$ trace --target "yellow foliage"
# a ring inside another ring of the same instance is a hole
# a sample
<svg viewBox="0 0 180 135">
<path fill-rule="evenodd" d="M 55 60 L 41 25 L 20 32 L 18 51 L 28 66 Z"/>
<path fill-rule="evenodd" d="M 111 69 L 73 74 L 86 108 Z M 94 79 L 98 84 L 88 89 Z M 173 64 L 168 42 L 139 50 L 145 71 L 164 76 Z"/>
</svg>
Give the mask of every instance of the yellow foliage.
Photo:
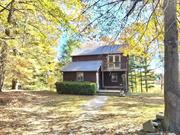
<svg viewBox="0 0 180 135">
<path fill-rule="evenodd" d="M 81 6 L 81 2 L 77 0 L 71 0 L 73 1 L 66 0 L 62 1 L 42 0 L 16 0 L 13 4 L 14 11 L 11 15 L 11 22 L 8 21 L 9 10 L 3 10 L 0 14 L 0 26 L 2 30 L 9 29 L 9 36 L 3 31 L 1 31 L 0 42 L 5 41 L 8 46 L 8 54 L 7 71 L 6 73 L 7 79 L 5 80 L 10 81 L 14 78 L 18 78 L 19 81 L 26 83 L 28 82 L 35 83 L 39 81 L 46 83 L 46 78 L 51 85 L 55 81 L 56 77 L 52 73 L 57 69 L 55 60 L 56 54 L 56 48 L 58 44 L 58 40 L 61 35 L 63 29 L 67 28 L 74 31 L 75 29 L 74 25 L 70 22 L 74 16 L 79 15 L 76 13 L 80 13 Z M 0 1 L 0 11 L 5 7 L 12 1 L 7 0 L 5 1 Z M 71 12 L 65 12 L 64 7 L 71 10 Z M 50 77 L 47 78 L 48 73 L 50 73 Z"/>
</svg>

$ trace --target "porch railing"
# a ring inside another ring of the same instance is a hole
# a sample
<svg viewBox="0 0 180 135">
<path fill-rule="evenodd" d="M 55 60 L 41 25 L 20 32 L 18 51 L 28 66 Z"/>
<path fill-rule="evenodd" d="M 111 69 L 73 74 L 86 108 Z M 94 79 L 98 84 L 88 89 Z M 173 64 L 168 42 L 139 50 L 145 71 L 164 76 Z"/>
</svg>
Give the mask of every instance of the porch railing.
<svg viewBox="0 0 180 135">
<path fill-rule="evenodd" d="M 103 63 L 102 69 L 105 71 L 122 71 L 120 70 L 126 71 L 128 67 L 127 64 L 128 63 L 122 62 L 124 63 L 120 62 L 113 62 L 111 63 Z"/>
</svg>

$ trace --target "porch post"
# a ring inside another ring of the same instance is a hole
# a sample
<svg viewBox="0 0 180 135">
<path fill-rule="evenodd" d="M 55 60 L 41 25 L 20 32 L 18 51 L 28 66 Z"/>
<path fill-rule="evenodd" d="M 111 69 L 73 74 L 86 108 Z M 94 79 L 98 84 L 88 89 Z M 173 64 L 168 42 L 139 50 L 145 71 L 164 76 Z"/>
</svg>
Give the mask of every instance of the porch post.
<svg viewBox="0 0 180 135">
<path fill-rule="evenodd" d="M 96 72 L 96 80 L 97 90 L 99 90 L 99 72 Z"/>
<path fill-rule="evenodd" d="M 102 83 L 102 87 L 104 90 L 104 72 L 102 70 L 102 80 L 101 78 Z"/>
</svg>

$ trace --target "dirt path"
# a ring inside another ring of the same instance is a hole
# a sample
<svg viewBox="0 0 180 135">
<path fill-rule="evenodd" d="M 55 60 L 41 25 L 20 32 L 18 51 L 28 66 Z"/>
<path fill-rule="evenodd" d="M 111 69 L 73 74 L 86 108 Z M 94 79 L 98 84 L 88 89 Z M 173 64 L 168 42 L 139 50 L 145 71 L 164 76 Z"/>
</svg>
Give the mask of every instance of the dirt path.
<svg viewBox="0 0 180 135">
<path fill-rule="evenodd" d="M 105 105 L 106 102 L 108 98 L 107 96 L 96 96 L 96 97 L 90 100 L 84 105 L 83 106 L 83 110 L 87 112 L 88 114 L 88 111 L 98 111 L 98 109 L 104 105 Z"/>
<path fill-rule="evenodd" d="M 74 134 L 76 133 L 84 135 L 84 134 L 88 135 L 89 134 L 93 134 L 95 128 L 94 125 L 95 125 L 94 121 L 98 116 L 98 112 L 104 105 L 105 107 L 106 101 L 107 103 L 108 97 L 106 96 L 96 96 L 92 99 L 91 99 L 85 104 L 81 106 L 82 110 L 83 110 L 81 114 L 69 123 L 66 130 L 69 129 L 71 129 L 68 132 L 73 135 Z"/>
<path fill-rule="evenodd" d="M 96 117 L 100 108 L 103 107 L 108 99 L 108 97 L 106 96 L 96 96 L 96 97 L 90 100 L 84 105 L 82 107 L 83 111 L 78 118 L 75 119 L 76 122 L 80 122 L 84 120 L 90 120 L 95 117 Z"/>
</svg>

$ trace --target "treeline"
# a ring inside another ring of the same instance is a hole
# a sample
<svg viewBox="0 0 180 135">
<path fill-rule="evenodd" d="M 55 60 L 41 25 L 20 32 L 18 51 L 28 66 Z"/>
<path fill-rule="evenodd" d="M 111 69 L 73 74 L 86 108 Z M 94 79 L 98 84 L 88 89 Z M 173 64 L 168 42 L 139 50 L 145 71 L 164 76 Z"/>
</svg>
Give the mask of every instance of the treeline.
<svg viewBox="0 0 180 135">
<path fill-rule="evenodd" d="M 156 84 L 154 83 L 159 79 L 159 75 L 155 74 L 153 70 L 151 68 L 150 70 L 150 65 L 147 60 L 147 58 L 144 58 L 135 56 L 131 56 L 129 59 L 129 88 L 131 91 L 132 92 L 149 92 L 151 88 L 155 87 Z"/>
<path fill-rule="evenodd" d="M 58 1 L 44 0 L 36 1 L 38 0 L 22 1 L 12 0 L 8 1 L 4 1 L 0 0 L 0 33 L 1 31 L 0 40 L 0 93 L 3 89 L 12 88 L 16 88 L 21 85 L 22 89 L 44 89 L 40 86 L 49 88 L 54 87 L 55 82 L 60 79 L 61 75 L 59 71 L 60 69 L 60 65 L 56 59 L 57 58 L 56 49 L 59 44 L 58 40 L 62 35 L 65 30 L 69 30 L 69 32 L 75 32 L 75 27 L 73 22 L 73 18 L 77 17 L 81 10 L 81 2 L 76 0 L 72 2 L 68 1 Z M 65 7 L 67 11 L 71 9 L 71 13 L 64 12 Z"/>
</svg>

